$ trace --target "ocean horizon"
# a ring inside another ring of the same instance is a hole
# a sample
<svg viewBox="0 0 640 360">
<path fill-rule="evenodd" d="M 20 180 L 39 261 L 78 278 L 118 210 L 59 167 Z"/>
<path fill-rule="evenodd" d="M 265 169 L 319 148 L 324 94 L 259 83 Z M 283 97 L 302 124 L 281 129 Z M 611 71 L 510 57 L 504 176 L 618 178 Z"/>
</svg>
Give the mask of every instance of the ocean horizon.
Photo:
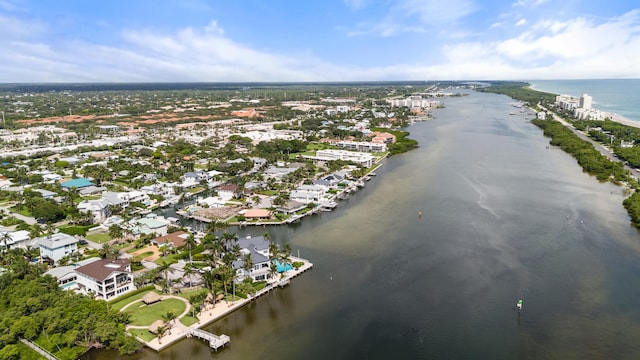
<svg viewBox="0 0 640 360">
<path fill-rule="evenodd" d="M 528 81 L 533 89 L 545 92 L 578 96 L 585 93 L 593 97 L 593 107 L 602 111 L 616 114 L 630 121 L 640 122 L 640 108 L 637 107 L 640 102 L 640 79 L 595 79 L 587 80 L 583 79 L 581 80 L 532 80 Z"/>
</svg>

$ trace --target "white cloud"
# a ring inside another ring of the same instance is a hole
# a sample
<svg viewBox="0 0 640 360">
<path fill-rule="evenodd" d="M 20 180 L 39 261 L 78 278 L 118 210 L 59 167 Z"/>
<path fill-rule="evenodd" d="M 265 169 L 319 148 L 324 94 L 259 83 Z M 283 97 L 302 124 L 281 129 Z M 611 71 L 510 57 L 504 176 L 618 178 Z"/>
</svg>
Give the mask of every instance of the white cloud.
<svg viewBox="0 0 640 360">
<path fill-rule="evenodd" d="M 518 20 L 515 25 L 516 26 L 518 27 L 521 26 L 525 25 L 527 22 L 527 20 L 523 18 L 523 19 Z"/>
<path fill-rule="evenodd" d="M 640 11 L 635 10 L 604 23 L 598 24 L 579 18 L 564 22 L 552 21 L 544 21 L 536 24 L 516 37 L 494 42 L 484 42 L 462 43 L 444 47 L 444 52 L 447 56 L 448 64 L 436 67 L 446 73 L 457 74 L 451 78 L 460 78 L 454 69 L 462 70 L 472 78 L 512 78 L 521 79 L 544 78 L 640 77 L 640 74 L 640 45 Z"/>
<path fill-rule="evenodd" d="M 224 29 L 218 26 L 218 24 L 216 20 L 212 20 L 205 28 L 205 31 L 209 33 L 213 33 L 221 35 L 224 34 Z"/>
<path fill-rule="evenodd" d="M 40 36 L 48 30 L 48 26 L 44 23 L 40 21 L 30 21 L 24 20 L 14 17 L 7 16 L 0 14 L 0 32 L 3 34 L 0 37 L 0 43 L 1 43 L 10 39 L 23 38 L 31 38 Z"/>
<path fill-rule="evenodd" d="M 120 32 L 122 44 L 110 46 L 71 39 L 54 42 L 46 41 L 48 24 L 0 17 L 0 29 L 9 24 L 19 24 L 23 30 L 4 34 L 0 39 L 3 50 L 0 54 L 0 78 L 4 82 L 45 82 L 100 81 L 131 82 L 158 81 L 307 81 L 469 79 L 519 79 L 556 78 L 640 77 L 640 10 L 635 10 L 605 22 L 577 18 L 566 21 L 546 20 L 518 27 L 520 32 L 509 38 L 491 41 L 466 41 L 447 36 L 449 43 L 439 49 L 432 47 L 428 56 L 435 57 L 439 50 L 443 56 L 436 64 L 415 58 L 415 54 L 407 52 L 407 62 L 384 66 L 364 66 L 329 63 L 310 53 L 296 53 L 282 54 L 261 50 L 239 43 L 228 37 L 214 20 L 202 28 L 187 27 L 170 32 L 160 32 L 149 29 L 130 29 Z M 427 31 L 418 25 L 390 23 L 374 25 L 363 22 L 361 32 L 373 29 L 379 34 L 396 34 L 403 31 Z"/>
<path fill-rule="evenodd" d="M 439 28 L 452 27 L 457 21 L 478 10 L 473 0 L 448 0 L 444 7 L 441 0 L 395 0 L 391 5 L 387 14 L 380 19 L 359 23 L 354 29 L 346 30 L 346 34 L 351 37 L 355 36 L 372 35 L 387 37 L 398 35 L 405 33 L 423 33 L 427 32 L 427 28 Z"/>
</svg>

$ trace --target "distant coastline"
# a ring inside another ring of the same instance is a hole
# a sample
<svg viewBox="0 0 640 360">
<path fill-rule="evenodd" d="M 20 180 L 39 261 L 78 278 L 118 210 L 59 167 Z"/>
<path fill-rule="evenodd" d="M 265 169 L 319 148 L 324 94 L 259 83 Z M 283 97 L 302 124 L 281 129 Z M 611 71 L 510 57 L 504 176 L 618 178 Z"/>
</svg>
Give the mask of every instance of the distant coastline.
<svg viewBox="0 0 640 360">
<path fill-rule="evenodd" d="M 640 107 L 636 104 L 640 104 L 640 79 L 594 79 L 592 80 L 535 80 L 527 81 L 534 90 L 557 94 L 563 94 L 575 96 L 579 96 L 584 93 L 591 95 L 594 103 L 593 107 L 608 114 L 613 121 L 619 122 L 629 126 L 640 127 Z"/>
</svg>

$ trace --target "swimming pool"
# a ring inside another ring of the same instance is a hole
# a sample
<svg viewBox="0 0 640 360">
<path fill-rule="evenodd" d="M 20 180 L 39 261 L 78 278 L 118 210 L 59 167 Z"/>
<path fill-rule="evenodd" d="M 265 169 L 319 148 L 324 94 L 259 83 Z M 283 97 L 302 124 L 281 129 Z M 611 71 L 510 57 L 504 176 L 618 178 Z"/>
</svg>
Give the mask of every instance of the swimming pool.
<svg viewBox="0 0 640 360">
<path fill-rule="evenodd" d="M 279 261 L 275 260 L 274 261 L 276 265 L 277 272 L 280 273 L 288 271 L 293 269 L 292 265 L 290 263 L 286 263 L 286 265 L 283 265 L 283 263 Z"/>
</svg>

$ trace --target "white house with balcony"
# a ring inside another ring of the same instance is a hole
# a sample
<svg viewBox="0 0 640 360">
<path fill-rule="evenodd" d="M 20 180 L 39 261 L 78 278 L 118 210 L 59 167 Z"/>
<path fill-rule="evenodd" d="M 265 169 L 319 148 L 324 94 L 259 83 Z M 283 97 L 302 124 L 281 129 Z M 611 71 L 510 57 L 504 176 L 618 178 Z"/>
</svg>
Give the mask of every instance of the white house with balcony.
<svg viewBox="0 0 640 360">
<path fill-rule="evenodd" d="M 76 280 L 79 292 L 93 296 L 96 298 L 107 301 L 132 291 L 136 290 L 133 280 L 133 275 L 131 268 L 130 261 L 126 259 L 100 259 L 89 264 L 76 268 L 75 271 L 77 275 Z"/>
<path fill-rule="evenodd" d="M 241 256 L 237 260 L 233 262 L 233 266 L 236 270 L 237 280 L 241 282 L 244 278 L 251 277 L 255 281 L 263 281 L 270 278 L 269 247 L 269 241 L 260 235 L 256 237 L 248 237 L 243 239 L 239 239 L 239 244 Z M 249 269 L 245 269 L 245 253 L 250 255 L 252 265 Z"/>
<path fill-rule="evenodd" d="M 289 195 L 289 199 L 300 202 L 306 204 L 314 202 L 318 202 L 322 201 L 326 193 L 328 188 L 322 185 L 302 185 L 291 191 Z"/>
<path fill-rule="evenodd" d="M 100 223 L 104 222 L 111 214 L 110 206 L 110 202 L 104 199 L 97 200 L 83 200 L 77 205 L 77 209 L 82 212 L 90 212 L 93 217 L 95 222 Z"/>
<path fill-rule="evenodd" d="M 79 240 L 70 235 L 62 233 L 55 233 L 44 237 L 36 238 L 35 241 L 39 246 L 41 258 L 48 258 L 57 263 L 64 257 L 78 251 L 78 244 Z"/>
</svg>

